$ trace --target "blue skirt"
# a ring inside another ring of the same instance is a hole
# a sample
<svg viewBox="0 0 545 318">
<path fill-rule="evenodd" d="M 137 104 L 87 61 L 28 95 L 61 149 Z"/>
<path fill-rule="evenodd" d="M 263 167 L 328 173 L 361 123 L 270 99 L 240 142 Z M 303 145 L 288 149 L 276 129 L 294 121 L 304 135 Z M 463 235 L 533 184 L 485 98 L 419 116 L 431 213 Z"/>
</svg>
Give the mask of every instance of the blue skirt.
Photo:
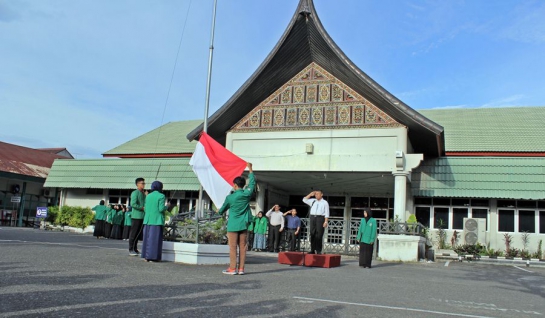
<svg viewBox="0 0 545 318">
<path fill-rule="evenodd" d="M 141 253 L 141 257 L 145 259 L 151 261 L 161 261 L 162 256 L 163 234 L 163 226 L 155 225 L 144 225 L 143 236 L 143 241 Z"/>
</svg>

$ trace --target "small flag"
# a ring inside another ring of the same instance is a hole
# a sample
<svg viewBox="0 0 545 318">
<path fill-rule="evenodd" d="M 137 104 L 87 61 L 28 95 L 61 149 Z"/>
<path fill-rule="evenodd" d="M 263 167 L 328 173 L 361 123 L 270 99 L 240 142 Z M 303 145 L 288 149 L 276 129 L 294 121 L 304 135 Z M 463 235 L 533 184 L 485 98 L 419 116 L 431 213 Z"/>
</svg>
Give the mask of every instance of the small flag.
<svg viewBox="0 0 545 318">
<path fill-rule="evenodd" d="M 200 137 L 199 141 L 189 163 L 192 167 L 203 188 L 207 193 L 217 208 L 222 206 L 226 197 L 230 192 L 233 186 L 233 180 L 245 170 L 247 163 L 222 146 L 207 134 L 203 132 Z"/>
</svg>

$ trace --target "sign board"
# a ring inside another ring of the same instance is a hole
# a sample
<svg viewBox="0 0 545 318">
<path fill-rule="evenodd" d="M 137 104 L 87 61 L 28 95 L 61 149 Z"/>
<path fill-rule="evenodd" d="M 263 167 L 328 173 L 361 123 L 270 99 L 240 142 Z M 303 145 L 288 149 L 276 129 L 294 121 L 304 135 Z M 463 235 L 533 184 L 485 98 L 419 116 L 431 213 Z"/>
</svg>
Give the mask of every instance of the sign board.
<svg viewBox="0 0 545 318">
<path fill-rule="evenodd" d="M 47 207 L 37 207 L 36 219 L 37 218 L 45 218 L 47 217 L 48 209 Z"/>
<path fill-rule="evenodd" d="M 11 198 L 11 202 L 14 203 L 20 203 L 21 201 L 21 197 L 19 196 L 12 196 Z"/>
</svg>

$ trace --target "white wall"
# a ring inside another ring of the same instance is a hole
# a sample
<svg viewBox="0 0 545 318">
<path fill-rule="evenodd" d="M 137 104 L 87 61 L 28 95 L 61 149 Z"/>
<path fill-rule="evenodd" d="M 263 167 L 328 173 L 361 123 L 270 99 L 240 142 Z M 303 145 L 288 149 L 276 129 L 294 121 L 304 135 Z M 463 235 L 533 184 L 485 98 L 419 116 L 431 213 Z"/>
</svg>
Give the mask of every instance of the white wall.
<svg viewBox="0 0 545 318">
<path fill-rule="evenodd" d="M 86 194 L 86 189 L 64 189 L 63 201 L 62 205 L 87 207 L 91 208 L 99 204 L 100 200 L 105 200 L 107 203 L 107 198 L 103 195 L 92 195 Z"/>
<path fill-rule="evenodd" d="M 244 159 L 250 161 L 262 171 L 354 171 L 383 172 L 395 170 L 395 153 L 397 149 L 406 152 L 407 148 L 407 128 L 384 128 L 380 129 L 366 128 L 368 129 L 320 130 L 257 132 L 228 132 L 227 137 L 226 147 Z M 314 154 L 306 154 L 306 146 L 309 143 L 314 145 Z"/>
</svg>

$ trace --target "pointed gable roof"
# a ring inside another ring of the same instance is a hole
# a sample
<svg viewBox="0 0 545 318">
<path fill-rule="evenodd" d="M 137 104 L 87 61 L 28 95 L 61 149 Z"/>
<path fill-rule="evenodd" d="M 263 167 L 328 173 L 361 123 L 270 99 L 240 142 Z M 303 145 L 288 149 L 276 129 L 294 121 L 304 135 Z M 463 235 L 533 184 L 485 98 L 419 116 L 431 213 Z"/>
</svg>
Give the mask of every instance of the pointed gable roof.
<svg viewBox="0 0 545 318">
<path fill-rule="evenodd" d="M 358 68 L 340 49 L 326 32 L 319 19 L 312 0 L 300 0 L 298 7 L 287 28 L 279 41 L 265 60 L 254 73 L 225 104 L 208 119 L 208 133 L 221 143 L 225 141 L 225 133 L 264 100 L 310 64 L 314 62 L 368 100 L 390 116 L 396 121 L 408 127 L 409 138 L 415 152 L 420 152 L 432 157 L 444 155 L 444 142 L 443 127 L 428 119 L 395 97 Z M 202 124 L 187 135 L 188 140 L 196 139 L 203 128 Z"/>
</svg>

